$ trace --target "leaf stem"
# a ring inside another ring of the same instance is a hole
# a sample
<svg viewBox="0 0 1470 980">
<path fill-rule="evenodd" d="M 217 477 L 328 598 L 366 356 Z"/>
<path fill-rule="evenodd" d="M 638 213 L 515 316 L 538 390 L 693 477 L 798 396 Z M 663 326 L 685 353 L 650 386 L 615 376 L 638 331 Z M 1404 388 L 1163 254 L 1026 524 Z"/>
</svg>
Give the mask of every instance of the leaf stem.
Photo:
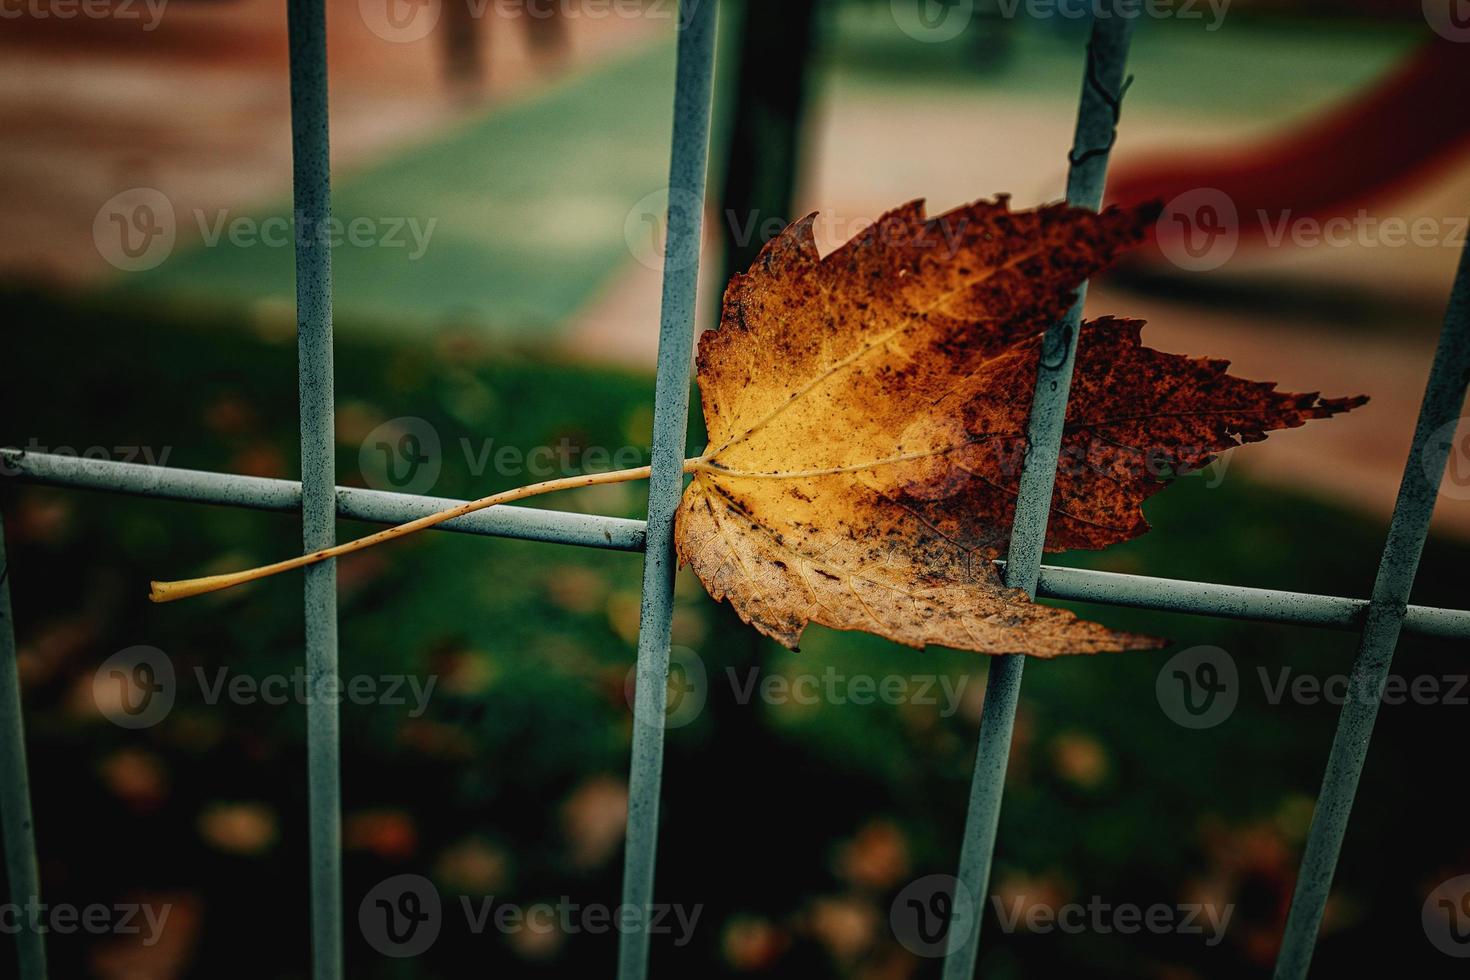
<svg viewBox="0 0 1470 980">
<path fill-rule="evenodd" d="M 237 572 L 170 582 L 152 581 L 149 599 L 156 603 L 170 602 L 225 589 L 370 548 L 491 507 L 558 491 L 648 479 L 652 467 L 644 466 L 630 469 L 580 475 L 541 482 L 487 496 L 342 544 L 271 564 Z M 693 473 L 705 463 L 705 456 L 684 461 L 684 473 Z"/>
</svg>

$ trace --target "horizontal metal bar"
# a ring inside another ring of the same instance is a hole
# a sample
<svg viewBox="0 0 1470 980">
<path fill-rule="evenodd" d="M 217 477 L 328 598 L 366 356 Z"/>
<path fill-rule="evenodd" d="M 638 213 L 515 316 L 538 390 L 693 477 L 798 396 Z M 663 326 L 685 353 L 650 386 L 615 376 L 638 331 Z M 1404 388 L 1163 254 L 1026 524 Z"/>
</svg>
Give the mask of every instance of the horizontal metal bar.
<svg viewBox="0 0 1470 980">
<path fill-rule="evenodd" d="M 1038 597 L 1210 616 L 1355 631 L 1361 628 L 1369 605 L 1367 600 L 1042 565 L 1037 590 Z M 280 512 L 295 512 L 299 508 L 300 484 L 291 481 L 0 449 L 0 476 L 11 476 L 24 482 Z M 642 551 L 646 522 L 504 505 L 441 524 L 438 530 L 627 551 Z M 387 524 L 401 523 L 460 504 L 459 500 L 338 487 L 338 517 Z M 1411 605 L 1407 609 L 1403 629 L 1409 634 L 1470 640 L 1470 611 Z"/>
<path fill-rule="evenodd" d="M 241 507 L 258 510 L 299 513 L 302 489 L 298 482 L 138 464 L 0 449 L 0 475 L 40 484 L 125 493 L 138 496 Z M 441 530 L 623 551 L 643 551 L 645 522 L 641 521 L 501 505 L 438 525 Z M 335 490 L 338 517 L 388 524 L 400 524 L 459 505 L 461 500 L 340 487 Z"/>
<path fill-rule="evenodd" d="M 1072 601 L 1093 602 L 1154 610 L 1353 631 L 1361 630 L 1368 613 L 1369 600 L 1179 580 L 1042 565 L 1038 596 Z M 1403 627 L 1407 633 L 1447 638 L 1470 638 L 1470 611 L 1408 605 Z"/>
</svg>

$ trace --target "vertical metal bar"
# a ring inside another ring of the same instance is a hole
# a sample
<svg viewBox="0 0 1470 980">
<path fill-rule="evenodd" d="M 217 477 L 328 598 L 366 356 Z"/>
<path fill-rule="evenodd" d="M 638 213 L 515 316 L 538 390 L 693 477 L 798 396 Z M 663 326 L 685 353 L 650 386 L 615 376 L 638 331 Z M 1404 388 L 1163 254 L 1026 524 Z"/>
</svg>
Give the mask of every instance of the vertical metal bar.
<svg viewBox="0 0 1470 980">
<path fill-rule="evenodd" d="M 944 980 L 967 980 L 974 975 L 984 900 L 988 887 L 1004 786 L 1025 657 L 1007 656 L 991 660 L 961 853 L 954 916 L 950 922 Z M 1028 428 L 1028 446 L 1019 488 L 1006 569 L 1007 584 L 1035 596 L 1046 534 L 1086 287 L 1083 283 L 1074 306 L 1063 321 L 1053 325 L 1045 336 Z M 1101 203 L 1108 162 L 1126 83 L 1124 73 L 1135 17 L 1098 17 L 1092 28 L 1068 178 L 1067 199 L 1072 205 L 1097 209 Z"/>
<path fill-rule="evenodd" d="M 329 547 L 335 540 L 335 475 L 331 258 L 329 241 L 330 185 L 325 0 L 288 0 L 288 9 L 299 370 L 303 539 L 305 551 Z M 342 975 L 342 941 L 340 751 L 339 713 L 335 698 L 316 697 L 307 706 L 309 844 L 313 974 L 314 980 L 338 980 Z M 335 561 L 327 561 L 305 569 L 304 600 L 307 675 L 315 691 L 336 680 L 338 665 Z"/>
<path fill-rule="evenodd" d="M 39 881 L 27 765 L 22 702 L 8 576 L 9 568 L 5 550 L 3 522 L 0 518 L 0 825 L 3 829 L 4 851 L 10 902 L 21 909 L 16 936 L 20 980 L 44 980 L 47 973 L 44 937 L 35 920 L 26 910 L 39 901 Z"/>
<path fill-rule="evenodd" d="M 1296 980 L 1306 977 L 1385 684 L 1406 612 L 1406 606 L 1428 531 L 1433 508 L 1470 378 L 1470 250 L 1468 246 L 1461 258 L 1391 522 L 1351 678 L 1350 693 L 1341 710 L 1275 970 L 1277 980 Z"/>
<path fill-rule="evenodd" d="M 622 902 L 629 908 L 648 910 L 652 901 L 663 755 L 674 575 L 673 521 L 682 492 L 693 334 L 707 169 L 717 0 L 682 0 L 680 14 L 666 246 L 656 389 L 647 533 L 637 663 L 629 800 Z M 621 932 L 619 954 L 619 980 L 642 980 L 647 976 L 649 934 L 637 928 Z"/>
</svg>

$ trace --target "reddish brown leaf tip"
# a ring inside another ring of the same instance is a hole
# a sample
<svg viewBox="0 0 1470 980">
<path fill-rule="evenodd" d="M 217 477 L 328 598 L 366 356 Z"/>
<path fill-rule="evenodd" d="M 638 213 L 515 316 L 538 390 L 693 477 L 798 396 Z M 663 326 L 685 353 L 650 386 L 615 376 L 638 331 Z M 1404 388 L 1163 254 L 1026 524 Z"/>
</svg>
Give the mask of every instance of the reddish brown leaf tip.
<svg viewBox="0 0 1470 980">
<path fill-rule="evenodd" d="M 1331 398 L 1319 398 L 1318 406 L 1326 412 L 1325 417 L 1352 410 L 1367 404 L 1370 400 L 1370 396 L 1363 395 L 1349 397 Z"/>
<path fill-rule="evenodd" d="M 1162 215 L 1165 203 L 1161 200 L 1152 200 L 1135 206 L 1132 210 L 1148 225 L 1153 225 Z"/>
</svg>

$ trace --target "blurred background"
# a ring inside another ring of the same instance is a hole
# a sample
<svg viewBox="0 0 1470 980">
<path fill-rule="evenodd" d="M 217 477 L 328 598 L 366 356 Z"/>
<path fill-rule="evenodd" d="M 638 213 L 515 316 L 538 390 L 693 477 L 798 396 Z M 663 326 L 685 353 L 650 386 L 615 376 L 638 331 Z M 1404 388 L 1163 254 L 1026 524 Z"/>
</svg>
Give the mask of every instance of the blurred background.
<svg viewBox="0 0 1470 980">
<path fill-rule="evenodd" d="M 1140 15 L 1113 164 L 1113 197 L 1167 202 L 1157 238 L 1090 292 L 1090 311 L 1145 317 L 1152 346 L 1231 359 L 1242 375 L 1374 401 L 1347 418 L 1274 435 L 1154 498 L 1147 537 L 1100 554 L 1054 556 L 1058 564 L 1358 597 L 1368 595 L 1470 209 L 1470 10 L 1387 0 L 1178 0 Z M 673 0 L 327 0 L 335 189 L 338 483 L 467 499 L 554 475 L 647 462 L 677 16 Z M 288 479 L 298 478 L 286 9 L 276 0 L 26 0 L 0 6 L 0 289 L 5 315 L 0 446 Z M 304 708 L 238 693 L 296 670 L 303 654 L 299 579 L 288 576 L 176 606 L 149 605 L 146 582 L 250 566 L 296 553 L 299 522 L 280 516 L 31 486 L 0 474 L 45 901 L 169 909 L 165 928 L 50 935 L 55 977 L 307 977 L 308 952 Z M 598 976 L 611 970 L 617 937 L 578 918 L 477 929 L 460 902 L 613 908 L 618 903 L 641 563 L 636 556 L 436 533 L 340 562 L 342 671 L 378 693 L 342 705 L 347 968 L 353 977 Z M 1107 625 L 1173 637 L 1170 651 L 1033 664 L 1023 690 L 979 967 L 985 978 L 1266 976 L 1271 968 L 1338 710 L 1330 693 L 1356 648 L 1348 633 L 1078 606 Z M 657 897 L 698 918 L 653 940 L 656 977 L 935 978 L 941 961 L 899 921 L 913 888 L 955 869 L 985 681 L 985 659 L 814 628 L 796 655 L 761 640 L 681 575 Z M 814 210 L 824 251 L 907 199 L 927 197 L 932 212 L 1003 192 L 1020 208 L 1062 198 L 1092 11 L 1081 0 L 750 0 L 723 5 L 701 328 L 713 326 L 722 282 L 788 221 Z M 1405 636 L 1394 669 L 1417 692 L 1384 705 L 1316 957 L 1317 974 L 1452 976 L 1470 943 L 1437 944 L 1425 899 L 1470 867 L 1458 796 L 1470 667 L 1463 646 Z M 1470 449 L 1458 440 L 1413 601 L 1462 608 L 1470 542 Z M 446 908 L 439 938 L 416 958 L 389 957 L 356 913 L 381 882 L 407 873 L 431 880 Z M 169 710 L 143 727 L 127 728 L 103 665 L 139 645 L 159 651 L 175 677 Z M 1156 906 L 1205 909 L 1196 925 L 1122 932 L 1108 913 L 1078 929 L 1047 928 L 1017 910 Z M 1202 721 L 1182 708 L 1165 667 L 1183 653 L 1220 666 L 1231 707 Z M 549 508 L 641 518 L 645 487 L 619 484 L 544 499 Z"/>
</svg>

